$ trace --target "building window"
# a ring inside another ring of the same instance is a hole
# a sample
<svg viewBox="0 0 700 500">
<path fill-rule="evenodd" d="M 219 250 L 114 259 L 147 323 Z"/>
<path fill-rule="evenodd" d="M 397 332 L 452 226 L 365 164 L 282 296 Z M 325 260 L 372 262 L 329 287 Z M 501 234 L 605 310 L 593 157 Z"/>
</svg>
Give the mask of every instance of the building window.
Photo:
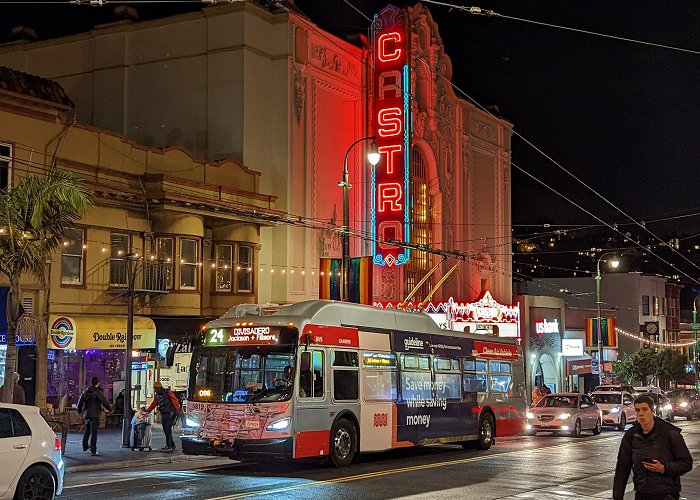
<svg viewBox="0 0 700 500">
<path fill-rule="evenodd" d="M 170 237 L 158 237 L 156 240 L 156 258 L 163 263 L 163 269 L 165 276 L 165 283 L 166 289 L 173 289 L 173 276 L 174 254 L 174 238 Z"/>
<path fill-rule="evenodd" d="M 232 285 L 233 245 L 229 244 L 217 244 L 215 248 L 215 266 L 216 270 L 215 283 L 215 291 L 220 292 L 232 292 Z"/>
<path fill-rule="evenodd" d="M 643 295 L 642 298 L 642 314 L 645 315 L 649 315 L 650 313 L 650 303 L 649 296 L 647 295 Z"/>
<path fill-rule="evenodd" d="M 433 245 L 432 208 L 427 168 L 423 155 L 413 147 L 411 161 L 411 226 L 410 239 L 412 243 L 429 246 Z M 405 287 L 406 295 L 421 280 L 434 265 L 433 255 L 425 251 L 411 250 L 411 256 L 405 268 Z M 434 283 L 432 277 L 421 286 L 414 296 L 414 300 L 419 301 L 423 300 L 431 291 Z"/>
<path fill-rule="evenodd" d="M 237 250 L 237 265 L 236 269 L 237 281 L 237 292 L 253 292 L 253 282 L 252 278 L 253 274 L 252 268 L 253 264 L 253 248 L 250 246 L 238 245 Z"/>
<path fill-rule="evenodd" d="M 659 297 L 654 296 L 653 299 L 653 311 L 654 316 L 659 316 Z"/>
<path fill-rule="evenodd" d="M 194 239 L 188 239 L 182 238 L 180 241 L 180 289 L 196 290 L 197 286 L 197 269 L 198 265 L 197 261 L 198 257 L 198 240 Z"/>
<path fill-rule="evenodd" d="M 124 257 L 129 253 L 130 245 L 130 235 L 121 233 L 111 233 L 110 242 L 111 249 L 110 264 L 110 287 L 127 287 L 127 263 Z"/>
<path fill-rule="evenodd" d="M 79 228 L 64 228 L 61 263 L 61 285 L 83 285 L 84 230 Z"/>
<path fill-rule="evenodd" d="M 0 189 L 4 189 L 10 186 L 12 170 L 12 146 L 5 143 L 0 143 Z"/>
</svg>

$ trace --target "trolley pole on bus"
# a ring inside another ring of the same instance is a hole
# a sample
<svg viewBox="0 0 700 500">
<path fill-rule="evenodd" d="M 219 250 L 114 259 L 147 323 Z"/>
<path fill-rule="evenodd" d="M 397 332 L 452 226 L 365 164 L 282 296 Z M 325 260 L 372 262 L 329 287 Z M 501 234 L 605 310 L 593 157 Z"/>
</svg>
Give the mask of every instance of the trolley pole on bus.
<svg viewBox="0 0 700 500">
<path fill-rule="evenodd" d="M 133 336 L 134 310 L 134 284 L 138 261 L 138 255 L 130 253 L 124 257 L 126 265 L 128 306 L 125 357 L 125 376 L 124 399 L 124 409 L 122 435 L 122 447 L 127 448 L 131 447 L 130 432 L 132 405 L 131 388 Z"/>
</svg>

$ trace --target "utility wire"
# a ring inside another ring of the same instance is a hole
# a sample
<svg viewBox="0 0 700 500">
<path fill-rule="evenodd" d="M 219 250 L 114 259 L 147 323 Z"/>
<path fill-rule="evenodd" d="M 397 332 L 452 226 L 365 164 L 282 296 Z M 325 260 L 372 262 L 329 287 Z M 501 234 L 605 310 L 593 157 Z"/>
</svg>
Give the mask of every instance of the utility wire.
<svg viewBox="0 0 700 500">
<path fill-rule="evenodd" d="M 700 51 L 640 40 L 624 37 L 575 28 L 523 18 L 501 14 L 492 10 L 471 6 L 473 7 L 462 6 L 436 0 L 423 0 L 424 3 L 433 4 L 442 6 L 466 12 L 470 14 L 489 17 L 496 17 L 558 29 L 596 36 L 621 41 L 633 43 L 692 54 L 700 55 Z"/>
</svg>

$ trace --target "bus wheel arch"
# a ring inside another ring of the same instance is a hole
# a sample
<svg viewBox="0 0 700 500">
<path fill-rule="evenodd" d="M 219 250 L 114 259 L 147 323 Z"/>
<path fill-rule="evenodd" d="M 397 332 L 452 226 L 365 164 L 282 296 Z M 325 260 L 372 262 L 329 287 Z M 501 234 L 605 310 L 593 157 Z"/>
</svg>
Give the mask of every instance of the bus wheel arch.
<svg viewBox="0 0 700 500">
<path fill-rule="evenodd" d="M 354 461 L 359 457 L 359 424 L 357 419 L 353 412 L 346 410 L 339 413 L 336 417 L 331 427 L 329 448 L 329 460 L 330 464 L 336 467 L 343 467 L 348 465 Z"/>
</svg>

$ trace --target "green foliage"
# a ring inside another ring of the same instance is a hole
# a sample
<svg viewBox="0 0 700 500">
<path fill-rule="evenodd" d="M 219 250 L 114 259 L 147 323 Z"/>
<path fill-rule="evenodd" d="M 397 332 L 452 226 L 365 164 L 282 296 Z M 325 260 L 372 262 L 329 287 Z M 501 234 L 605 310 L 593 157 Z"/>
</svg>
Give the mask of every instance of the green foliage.
<svg viewBox="0 0 700 500">
<path fill-rule="evenodd" d="M 632 384 L 638 382 L 647 385 L 649 377 L 655 376 L 663 380 L 675 382 L 684 376 L 687 361 L 686 357 L 676 352 L 669 348 L 658 350 L 648 348 L 644 348 L 634 353 L 628 354 L 618 361 L 613 363 L 613 372 L 619 376 L 626 382 Z"/>
</svg>

